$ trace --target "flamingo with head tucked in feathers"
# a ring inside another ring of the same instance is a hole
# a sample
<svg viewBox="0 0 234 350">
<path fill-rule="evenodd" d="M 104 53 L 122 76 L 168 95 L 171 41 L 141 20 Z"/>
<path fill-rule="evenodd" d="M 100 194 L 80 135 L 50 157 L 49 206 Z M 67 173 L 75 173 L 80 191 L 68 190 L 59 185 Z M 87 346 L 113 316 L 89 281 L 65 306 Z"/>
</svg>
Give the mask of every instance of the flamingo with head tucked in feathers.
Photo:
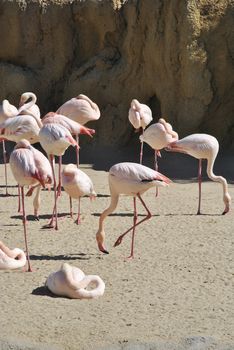
<svg viewBox="0 0 234 350">
<path fill-rule="evenodd" d="M 202 160 L 205 159 L 207 160 L 207 175 L 212 181 L 221 183 L 223 190 L 223 201 L 225 206 L 223 214 L 229 213 L 231 202 L 231 197 L 228 191 L 228 187 L 226 179 L 224 177 L 215 175 L 213 171 L 214 163 L 218 153 L 219 149 L 219 145 L 218 140 L 214 137 L 210 135 L 206 134 L 193 134 L 181 139 L 180 139 L 169 144 L 165 150 L 173 152 L 178 152 L 190 155 L 195 158 L 199 160 L 198 178 L 199 188 L 199 198 L 197 215 L 201 214 L 201 186 L 202 176 L 201 178 L 202 170 Z"/>
<path fill-rule="evenodd" d="M 64 168 L 62 172 L 62 184 L 65 191 L 68 195 L 72 198 L 78 199 L 78 213 L 77 218 L 75 222 L 78 224 L 80 223 L 80 201 L 81 197 L 85 196 L 89 196 L 91 200 L 92 199 L 96 197 L 96 193 L 94 190 L 93 182 L 87 174 L 81 170 L 77 168 L 77 166 L 73 164 L 69 164 L 64 167 Z M 71 215 L 72 217 L 72 212 Z"/>
<path fill-rule="evenodd" d="M 105 284 L 99 276 L 95 275 L 85 275 L 82 270 L 76 267 L 72 266 L 67 263 L 63 263 L 61 267 L 58 271 L 51 273 L 48 277 L 45 284 L 52 293 L 59 296 L 64 296 L 75 299 L 93 299 L 102 296 L 104 293 L 105 288 Z M 90 288 L 94 283 L 95 287 L 91 289 Z"/>
<path fill-rule="evenodd" d="M 10 249 L 4 244 L 0 240 L 0 269 L 4 270 L 8 270 L 15 269 L 25 266 L 26 262 L 27 262 L 25 253 L 20 249 L 18 248 Z"/>
<path fill-rule="evenodd" d="M 132 238 L 130 258 L 134 257 L 134 248 L 135 228 L 145 221 L 151 218 L 151 214 L 141 196 L 145 192 L 152 187 L 159 186 L 167 186 L 171 181 L 165 176 L 156 171 L 137 163 L 124 162 L 112 166 L 109 171 L 109 185 L 111 197 L 111 202 L 108 208 L 106 208 L 100 216 L 99 221 L 99 228 L 96 237 L 98 245 L 100 251 L 109 254 L 105 247 L 105 240 L 104 221 L 108 215 L 109 215 L 116 209 L 120 194 L 123 194 L 133 196 L 134 200 L 134 211 L 133 226 L 121 235 L 119 237 L 113 246 L 118 246 L 124 237 L 128 232 L 132 231 Z M 137 222 L 136 197 L 140 200 L 147 213 L 147 216 L 141 220 Z"/>
<path fill-rule="evenodd" d="M 16 181 L 19 185 L 21 189 L 21 193 L 23 214 L 24 235 L 28 265 L 28 271 L 32 271 L 30 263 L 28 245 L 26 223 L 26 219 L 24 197 L 24 186 L 35 186 L 41 184 L 44 188 L 47 184 L 51 184 L 53 176 L 50 164 L 47 158 L 39 151 L 30 145 L 29 141 L 25 140 L 20 140 L 22 141 L 18 142 L 10 156 L 10 166 L 14 177 Z"/>
<path fill-rule="evenodd" d="M 147 105 L 143 104 L 140 103 L 137 99 L 133 99 L 131 102 L 131 106 L 129 110 L 128 117 L 130 122 L 136 130 L 137 131 L 142 130 L 142 134 L 143 133 L 146 127 L 152 120 L 152 114 L 151 110 Z M 140 157 L 140 164 L 142 164 L 143 152 L 143 142 L 141 142 Z"/>
</svg>

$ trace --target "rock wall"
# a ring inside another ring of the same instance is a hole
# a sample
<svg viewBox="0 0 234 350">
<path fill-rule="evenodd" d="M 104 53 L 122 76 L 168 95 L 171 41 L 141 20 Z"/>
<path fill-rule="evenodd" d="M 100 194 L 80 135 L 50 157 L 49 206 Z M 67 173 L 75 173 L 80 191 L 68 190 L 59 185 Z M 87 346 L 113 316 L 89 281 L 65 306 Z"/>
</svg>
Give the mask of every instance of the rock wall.
<svg viewBox="0 0 234 350">
<path fill-rule="evenodd" d="M 55 110 L 66 100 L 81 93 L 86 94 L 98 104 L 102 114 L 100 120 L 93 125 L 98 133 L 93 141 L 84 141 L 84 145 L 89 145 L 89 151 L 108 145 L 112 148 L 137 144 L 138 138 L 128 121 L 128 108 L 133 97 L 150 106 L 153 112 L 155 123 L 161 115 L 171 122 L 181 137 L 194 132 L 207 132 L 217 137 L 223 148 L 234 149 L 234 2 L 230 0 L 172 0 L 127 0 L 119 10 L 115 10 L 111 1 L 88 0 L 75 2 L 63 6 L 53 5 L 48 6 L 45 11 L 35 2 L 30 2 L 25 10 L 21 10 L 16 2 L 5 1 L 0 3 L 1 39 L 0 56 L 0 74 L 1 78 L 0 99 L 6 98 L 16 105 L 22 92 L 33 91 L 37 94 L 39 104 L 43 114 L 51 110 Z"/>
</svg>

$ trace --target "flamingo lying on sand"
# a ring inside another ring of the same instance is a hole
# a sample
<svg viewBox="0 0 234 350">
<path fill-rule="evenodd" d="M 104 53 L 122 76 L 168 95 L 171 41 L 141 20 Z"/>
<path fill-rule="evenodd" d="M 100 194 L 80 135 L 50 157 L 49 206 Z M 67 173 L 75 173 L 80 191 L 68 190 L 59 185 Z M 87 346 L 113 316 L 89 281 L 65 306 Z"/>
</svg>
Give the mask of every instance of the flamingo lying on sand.
<svg viewBox="0 0 234 350">
<path fill-rule="evenodd" d="M 72 198 L 78 199 L 78 213 L 77 220 L 75 221 L 78 225 L 80 222 L 80 201 L 81 197 L 85 196 L 89 196 L 91 200 L 92 199 L 96 197 L 96 192 L 94 191 L 94 187 L 92 181 L 88 175 L 79 169 L 78 169 L 76 165 L 72 164 L 67 164 L 64 168 L 62 172 L 62 182 L 64 189 L 68 195 Z M 71 215 L 72 217 L 72 212 Z"/>
<path fill-rule="evenodd" d="M 29 255 L 27 238 L 26 219 L 24 199 L 24 186 L 33 186 L 41 184 L 43 188 L 47 184 L 51 184 L 53 175 L 50 164 L 48 160 L 43 154 L 43 153 L 34 148 L 30 145 L 29 141 L 25 140 L 21 140 L 15 147 L 10 157 L 10 164 L 13 175 L 16 181 L 21 188 L 22 205 L 23 213 L 24 236 L 25 240 L 26 252 L 28 264 L 28 271 L 32 271 L 30 263 Z"/>
<path fill-rule="evenodd" d="M 171 181 L 165 176 L 147 167 L 140 164 L 127 162 L 117 164 L 111 167 L 109 173 L 109 185 L 111 197 L 111 202 L 108 208 L 105 209 L 101 215 L 99 221 L 99 228 L 96 237 L 98 245 L 100 251 L 108 254 L 104 244 L 105 237 L 104 226 L 104 221 L 108 215 L 112 213 L 116 209 L 120 194 L 123 194 L 133 196 L 134 200 L 134 211 L 133 226 L 121 235 L 119 237 L 113 246 L 118 246 L 122 241 L 123 237 L 132 230 L 132 240 L 130 258 L 134 257 L 134 239 L 136 226 L 151 218 L 152 215 L 141 197 L 142 194 L 152 187 L 159 186 L 167 186 Z M 138 222 L 137 221 L 136 200 L 137 196 L 147 212 L 147 216 Z"/>
<path fill-rule="evenodd" d="M 226 179 L 221 176 L 216 176 L 213 172 L 214 163 L 219 149 L 219 144 L 216 138 L 210 135 L 206 134 L 193 134 L 184 138 L 169 144 L 166 150 L 174 152 L 178 152 L 188 154 L 198 159 L 199 159 L 198 181 L 199 185 L 199 199 L 197 215 L 201 214 L 200 207 L 201 209 L 201 188 L 202 176 L 201 178 L 202 170 L 202 160 L 207 158 L 207 174 L 209 178 L 213 181 L 221 183 L 223 187 L 223 199 L 225 207 L 223 214 L 229 213 L 231 202 L 231 198 L 228 192 L 228 188 Z"/>
<path fill-rule="evenodd" d="M 61 267 L 58 271 L 51 273 L 48 277 L 46 281 L 46 285 L 51 292 L 55 294 L 60 296 L 64 296 L 75 299 L 93 299 L 102 296 L 104 293 L 105 288 L 105 284 L 99 276 L 95 275 L 85 275 L 79 268 L 72 266 L 67 263 L 63 263 Z M 95 288 L 91 289 L 87 289 L 91 284 L 95 284 Z"/>
<path fill-rule="evenodd" d="M 5 245 L 0 240 L 0 269 L 5 269 L 3 270 L 10 269 L 16 269 L 25 266 L 26 262 L 26 258 L 25 254 L 22 249 L 16 248 L 15 248 L 11 250 Z"/>
<path fill-rule="evenodd" d="M 95 103 L 88 97 L 86 95 L 80 94 L 80 95 L 67 101 L 61 106 L 59 108 L 56 113 L 61 114 L 77 122 L 82 125 L 83 125 L 90 121 L 95 121 L 99 119 L 100 117 L 100 111 L 98 105 Z M 77 167 L 79 167 L 79 151 L 77 154 Z M 79 135 L 76 135 L 76 140 L 79 145 Z"/>
<path fill-rule="evenodd" d="M 147 105 L 143 104 L 140 103 L 137 99 L 133 99 L 131 103 L 131 106 L 129 110 L 128 117 L 130 122 L 136 130 L 137 131 L 142 130 L 143 134 L 146 127 L 152 120 L 152 114 L 151 110 Z M 143 142 L 141 142 L 140 157 L 140 164 L 142 164 L 143 150 Z"/>
</svg>

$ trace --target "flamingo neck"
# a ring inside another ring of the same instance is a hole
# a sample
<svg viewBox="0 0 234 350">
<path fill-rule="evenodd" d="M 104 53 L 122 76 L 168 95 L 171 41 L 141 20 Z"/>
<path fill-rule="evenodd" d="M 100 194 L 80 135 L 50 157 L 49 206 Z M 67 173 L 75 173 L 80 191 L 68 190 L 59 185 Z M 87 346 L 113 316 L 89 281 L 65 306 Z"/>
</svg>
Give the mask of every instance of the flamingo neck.
<svg viewBox="0 0 234 350">
<path fill-rule="evenodd" d="M 32 100 L 27 103 L 24 103 L 23 106 L 22 104 L 18 110 L 18 114 L 19 114 L 24 111 L 28 109 L 34 105 L 36 103 L 37 99 L 35 94 L 31 93 L 26 95 L 28 96 L 26 97 L 31 98 L 31 99 Z"/>
<path fill-rule="evenodd" d="M 96 237 L 98 244 L 102 244 L 103 245 L 105 239 L 104 222 L 107 216 L 111 214 L 116 208 L 118 203 L 119 197 L 119 195 L 112 192 L 111 193 L 111 201 L 109 207 L 104 210 L 99 219 L 99 227 Z"/>
<path fill-rule="evenodd" d="M 105 285 L 101 278 L 99 276 L 95 275 L 88 275 L 84 277 L 84 279 L 79 283 L 81 283 L 83 287 L 78 289 L 77 292 L 79 296 L 79 298 L 84 299 L 91 299 L 96 298 L 103 295 L 105 287 Z M 91 290 L 88 290 L 86 289 L 91 283 L 95 285 L 95 288 Z"/>
<path fill-rule="evenodd" d="M 221 184 L 223 188 L 223 199 L 225 206 L 225 212 L 228 212 L 230 207 L 231 201 L 231 197 L 228 191 L 228 185 L 226 180 L 224 177 L 215 175 L 213 171 L 214 161 L 216 159 L 208 159 L 207 162 L 207 174 L 208 176 L 212 181 L 221 183 Z"/>
<path fill-rule="evenodd" d="M 34 213 L 35 216 L 38 216 L 38 213 L 40 205 L 40 199 L 41 185 L 38 185 L 37 187 L 35 196 L 33 201 Z"/>
</svg>

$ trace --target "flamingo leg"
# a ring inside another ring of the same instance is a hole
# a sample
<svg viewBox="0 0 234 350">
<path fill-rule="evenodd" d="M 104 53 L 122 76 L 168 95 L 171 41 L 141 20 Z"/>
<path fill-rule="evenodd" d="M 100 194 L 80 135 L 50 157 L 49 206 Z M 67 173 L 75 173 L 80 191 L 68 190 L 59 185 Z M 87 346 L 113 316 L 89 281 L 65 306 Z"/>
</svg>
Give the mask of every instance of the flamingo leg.
<svg viewBox="0 0 234 350">
<path fill-rule="evenodd" d="M 198 173 L 198 177 L 199 193 L 199 197 L 198 208 L 197 215 L 200 215 L 201 213 L 200 208 L 201 210 L 201 191 L 202 175 L 202 159 L 199 159 Z"/>
<path fill-rule="evenodd" d="M 57 189 L 57 195 L 60 196 L 61 196 L 61 186 L 62 188 L 61 184 L 62 180 L 61 182 L 61 176 L 62 160 L 62 156 L 59 156 L 59 164 L 58 173 L 58 177 L 59 181 Z"/>
<path fill-rule="evenodd" d="M 143 141 L 141 141 L 140 154 L 140 164 L 142 164 L 143 156 Z M 144 131 L 144 130 L 142 127 L 142 135 Z"/>
<path fill-rule="evenodd" d="M 52 169 L 53 178 L 54 186 L 54 207 L 52 217 L 49 224 L 49 227 L 54 227 L 54 218 L 55 220 L 55 229 L 58 230 L 58 226 L 57 209 L 57 199 L 58 197 L 56 189 L 56 181 L 54 165 L 54 156 L 52 155 L 50 155 L 50 161 Z"/>
<path fill-rule="evenodd" d="M 127 233 L 134 229 L 135 230 L 135 227 L 139 225 L 145 221 L 151 218 L 152 216 L 151 212 L 150 212 L 145 203 L 141 197 L 139 193 L 138 192 L 137 196 L 141 202 L 143 206 L 146 210 L 147 212 L 147 216 L 138 222 L 136 224 L 134 221 L 134 225 L 129 229 L 121 235 L 119 236 L 114 245 L 114 247 L 115 247 L 121 244 L 122 240 Z M 131 243 L 134 244 L 134 242 Z M 132 250 L 131 253 L 133 253 Z M 133 251 L 133 246 L 132 249 Z M 134 232 L 135 235 L 135 231 Z M 131 258 L 131 255 L 130 256 Z"/>
<path fill-rule="evenodd" d="M 77 168 L 79 168 L 79 147 L 77 147 L 76 148 L 76 154 L 77 164 Z M 79 146 L 79 136 L 77 133 L 76 137 L 76 141 L 78 145 Z"/>
<path fill-rule="evenodd" d="M 20 191 L 20 187 L 18 184 L 18 213 L 22 212 L 21 211 L 21 196 Z"/>
<path fill-rule="evenodd" d="M 158 166 L 157 155 L 158 151 L 156 150 L 155 149 L 154 160 L 155 170 L 158 171 Z M 155 195 L 157 198 L 158 194 L 158 187 L 156 187 L 156 193 Z"/>
<path fill-rule="evenodd" d="M 24 188 L 22 185 L 21 190 L 22 205 L 23 217 L 24 234 L 24 235 L 26 251 L 27 260 L 28 264 L 28 270 L 26 271 L 31 272 L 32 272 L 30 261 L 28 246 L 27 237 L 26 220 L 25 208 L 24 201 Z"/>
<path fill-rule="evenodd" d="M 72 199 L 69 195 L 70 209 L 70 217 L 73 218 L 73 210 L 72 203 Z"/>
<path fill-rule="evenodd" d="M 79 196 L 78 203 L 78 215 L 76 220 L 75 222 L 78 226 L 81 222 L 80 217 L 80 198 Z"/>
<path fill-rule="evenodd" d="M 3 139 L 2 143 L 3 149 L 3 156 L 5 171 L 5 184 L 6 196 L 9 196 L 8 189 L 8 185 L 7 170 L 7 160 L 6 153 L 5 142 Z"/>
<path fill-rule="evenodd" d="M 134 257 L 134 243 L 135 233 L 135 229 L 137 221 L 137 216 L 138 218 L 137 214 L 136 203 L 136 197 L 133 197 L 134 203 L 134 211 L 133 224 L 132 235 L 131 250 L 130 256 L 128 257 L 129 259 Z"/>
</svg>

